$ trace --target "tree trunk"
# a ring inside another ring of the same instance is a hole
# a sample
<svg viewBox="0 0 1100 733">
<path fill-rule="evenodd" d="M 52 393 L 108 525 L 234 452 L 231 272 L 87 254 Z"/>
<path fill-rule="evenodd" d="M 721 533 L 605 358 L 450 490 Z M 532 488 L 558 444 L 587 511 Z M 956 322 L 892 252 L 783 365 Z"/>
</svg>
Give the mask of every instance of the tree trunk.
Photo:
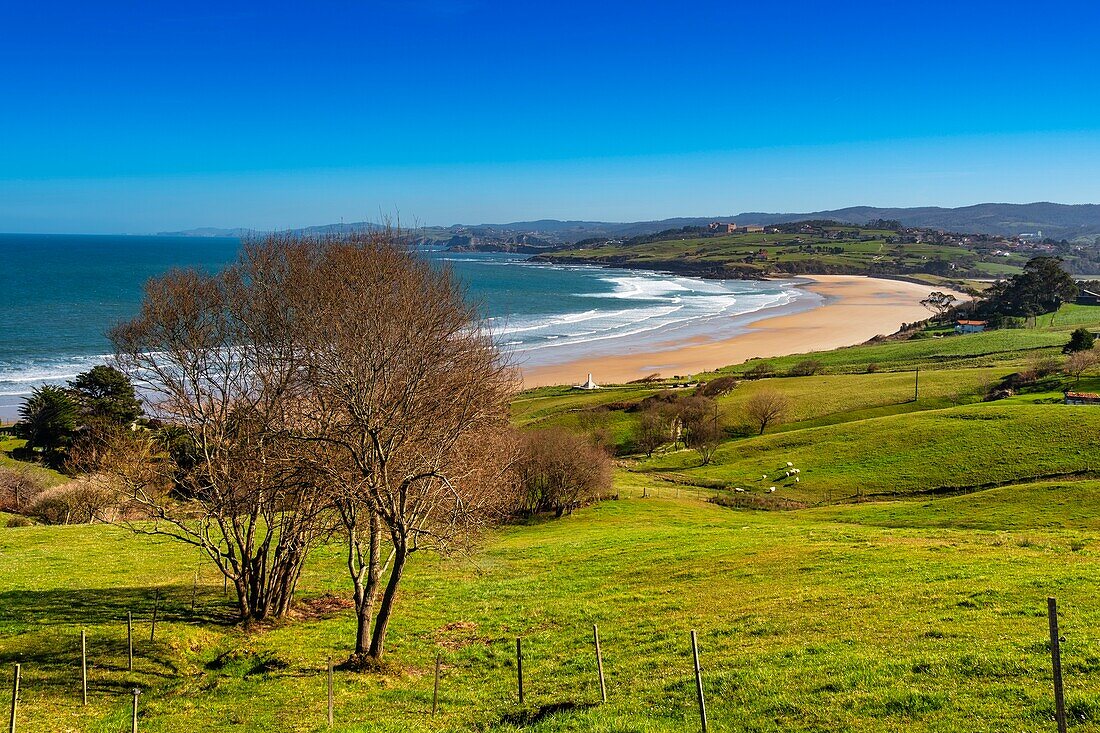
<svg viewBox="0 0 1100 733">
<path fill-rule="evenodd" d="M 381 555 L 381 542 L 382 532 L 381 521 L 377 513 L 372 511 L 370 517 L 368 563 L 365 583 L 355 578 L 355 602 L 357 614 L 357 625 L 355 655 L 366 654 L 370 648 L 372 637 L 370 631 L 381 573 L 382 564 Z"/>
<path fill-rule="evenodd" d="M 370 647 L 368 655 L 376 661 L 380 661 L 384 651 L 384 642 L 398 586 L 401 579 L 408 554 L 403 544 L 396 548 L 393 564 L 387 584 L 379 606 Z"/>
</svg>

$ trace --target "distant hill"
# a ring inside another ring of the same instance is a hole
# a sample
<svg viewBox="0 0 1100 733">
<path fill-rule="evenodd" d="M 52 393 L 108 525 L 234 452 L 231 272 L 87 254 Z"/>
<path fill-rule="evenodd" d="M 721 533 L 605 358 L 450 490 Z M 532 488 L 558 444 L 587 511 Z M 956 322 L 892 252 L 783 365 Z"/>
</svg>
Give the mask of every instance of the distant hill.
<svg viewBox="0 0 1100 733">
<path fill-rule="evenodd" d="M 1044 237 L 1091 242 L 1100 235 L 1100 204 L 1073 205 L 1040 202 L 1025 204 L 986 203 L 957 208 L 925 207 L 895 208 L 864 206 L 800 213 L 747 212 L 726 216 L 685 217 L 635 222 L 565 221 L 548 219 L 500 224 L 454 225 L 447 227 L 426 227 L 419 230 L 424 240 L 431 243 L 446 244 L 456 238 L 471 247 L 509 246 L 519 242 L 538 242 L 531 248 L 560 246 L 595 237 L 624 238 L 688 226 L 699 226 L 714 221 L 731 221 L 741 224 L 775 224 L 806 220 L 831 220 L 859 225 L 875 219 L 897 219 L 903 226 L 932 228 L 955 232 L 991 234 L 1008 236 L 1041 232 Z M 344 233 L 378 227 L 370 221 L 304 227 L 292 231 L 305 234 L 325 234 Z M 224 229 L 208 227 L 160 234 L 173 236 L 238 237 L 262 232 L 240 228 Z"/>
<path fill-rule="evenodd" d="M 892 219 L 900 221 L 904 226 L 923 227 L 959 232 L 993 234 L 1006 236 L 1042 232 L 1044 237 L 1072 240 L 1082 238 L 1091 240 L 1100 235 L 1100 205 L 1092 204 L 1073 205 L 1040 202 L 1025 204 L 986 203 L 956 208 L 927 207 L 893 208 L 863 206 L 806 213 L 777 213 L 747 212 L 732 218 L 740 223 L 774 224 L 811 219 L 831 219 L 849 223 L 862 224 L 874 219 Z"/>
</svg>

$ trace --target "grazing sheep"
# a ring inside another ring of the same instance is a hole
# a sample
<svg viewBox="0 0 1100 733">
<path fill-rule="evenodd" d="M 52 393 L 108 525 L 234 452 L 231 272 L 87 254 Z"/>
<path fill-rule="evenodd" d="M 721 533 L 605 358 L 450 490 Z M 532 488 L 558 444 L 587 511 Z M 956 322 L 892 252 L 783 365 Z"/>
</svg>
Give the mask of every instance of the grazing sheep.
<svg viewBox="0 0 1100 733">
<path fill-rule="evenodd" d="M 772 486 L 767 489 L 767 493 L 771 493 L 775 492 L 776 488 L 777 487 Z"/>
<path fill-rule="evenodd" d="M 768 478 L 767 474 L 763 474 L 765 475 L 762 475 L 762 479 L 760 480 L 766 480 Z"/>
<path fill-rule="evenodd" d="M 793 462 L 787 461 L 786 464 L 787 467 L 791 467 L 795 464 L 791 463 Z"/>
<path fill-rule="evenodd" d="M 739 487 L 737 487 L 733 490 L 736 492 L 740 493 L 744 493 L 746 491 L 745 490 Z"/>
<path fill-rule="evenodd" d="M 799 481 L 799 477 L 795 477 L 795 483 L 798 483 Z"/>
</svg>

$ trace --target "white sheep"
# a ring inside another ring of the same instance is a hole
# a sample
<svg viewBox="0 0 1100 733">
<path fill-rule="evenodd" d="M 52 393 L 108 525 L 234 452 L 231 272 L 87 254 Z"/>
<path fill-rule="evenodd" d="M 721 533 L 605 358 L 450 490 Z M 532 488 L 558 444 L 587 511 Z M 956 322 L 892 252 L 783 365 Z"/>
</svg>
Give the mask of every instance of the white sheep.
<svg viewBox="0 0 1100 733">
<path fill-rule="evenodd" d="M 787 461 L 786 464 L 787 467 L 791 467 L 795 464 L 791 463 L 793 462 Z"/>
<path fill-rule="evenodd" d="M 767 489 L 767 493 L 772 493 L 776 491 L 776 487 L 772 486 Z"/>
<path fill-rule="evenodd" d="M 766 480 L 768 478 L 767 474 L 763 474 L 765 475 L 762 475 L 762 479 L 760 480 Z"/>
<path fill-rule="evenodd" d="M 799 477 L 795 477 L 795 483 L 799 483 Z"/>
<path fill-rule="evenodd" d="M 745 490 L 739 487 L 737 487 L 733 490 L 736 492 L 740 493 L 744 493 L 746 491 Z"/>
</svg>

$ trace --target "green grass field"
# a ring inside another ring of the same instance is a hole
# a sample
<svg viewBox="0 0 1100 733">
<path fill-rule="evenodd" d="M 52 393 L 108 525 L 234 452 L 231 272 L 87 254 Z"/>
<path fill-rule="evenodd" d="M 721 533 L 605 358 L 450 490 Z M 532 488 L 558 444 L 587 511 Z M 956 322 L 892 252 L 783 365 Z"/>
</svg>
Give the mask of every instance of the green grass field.
<svg viewBox="0 0 1100 733">
<path fill-rule="evenodd" d="M 688 499 L 622 499 L 585 509 L 563 520 L 501 529 L 470 559 L 418 558 L 408 579 L 393 630 L 391 671 L 381 675 L 336 674 L 336 730 L 688 731 L 697 729 L 688 631 L 698 629 L 712 730 L 959 730 L 1050 731 L 1052 708 L 1044 597 L 1056 594 L 1062 605 L 1066 683 L 1077 730 L 1096 730 L 1100 704 L 1100 613 L 1092 600 L 1100 589 L 1100 481 L 1011 486 L 964 497 L 827 507 L 796 512 L 744 512 Z M 178 547 L 105 526 L 7 529 L 0 537 L 0 554 L 8 570 L 0 602 L 0 662 L 25 664 L 20 731 L 120 731 L 128 724 L 129 687 L 143 688 L 142 731 L 325 731 L 324 658 L 346 654 L 354 626 L 350 612 L 312 614 L 254 635 L 226 626 L 220 586 L 207 567 L 195 616 L 188 605 L 196 558 Z M 301 589 L 306 612 L 324 606 L 310 601 L 344 589 L 338 547 L 318 551 Z M 79 629 L 88 628 L 92 669 L 89 708 L 79 705 Z M 610 701 L 599 707 L 591 624 L 600 624 Z M 126 672 L 125 610 L 138 612 L 136 671 Z M 514 637 L 524 637 L 526 707 L 515 700 Z M 156 642 L 148 643 L 148 616 L 156 587 L 169 594 Z M 441 713 L 431 720 L 432 667 L 436 652 L 442 653 Z M 576 706 L 523 727 L 516 723 L 550 705 Z"/>
<path fill-rule="evenodd" d="M 723 424 L 735 426 L 753 392 L 773 388 L 791 398 L 791 414 L 762 436 L 730 435 L 705 467 L 696 452 L 665 448 L 649 459 L 624 454 L 616 463 L 618 497 L 557 520 L 510 525 L 491 531 L 468 557 L 415 556 L 399 596 L 384 674 L 337 673 L 334 682 L 337 731 L 698 731 L 688 632 L 698 629 L 711 731 L 1053 731 L 1053 702 L 1045 610 L 1048 594 L 1060 599 L 1068 706 L 1074 731 L 1100 731 L 1100 450 L 1100 409 L 1055 404 L 1070 377 L 1052 376 L 1038 390 L 987 404 L 978 395 L 1006 375 L 1058 354 L 1077 324 L 1100 329 L 1100 308 L 1066 308 L 1032 328 L 867 345 L 812 355 L 824 365 L 817 376 L 745 380 L 718 402 Z M 234 627 L 219 576 L 188 547 L 109 526 L 5 528 L 0 514 L 0 665 L 24 664 L 18 731 L 129 731 L 130 688 L 143 689 L 141 731 L 324 731 L 326 660 L 349 654 L 355 624 L 340 543 L 319 547 L 307 564 L 295 617 L 257 631 Z M 525 428 L 556 426 L 602 434 L 627 452 L 637 415 L 629 407 L 667 385 L 631 385 L 588 392 L 549 387 L 522 393 L 513 404 L 514 422 Z M 610 700 L 599 706 L 591 624 L 600 625 Z M 90 705 L 80 706 L 78 647 L 81 628 L 89 634 Z M 515 637 L 524 638 L 525 706 L 515 700 Z M 135 671 L 126 671 L 126 611 L 137 618 Z M 738 499 L 734 486 L 773 511 L 721 506 L 707 498 Z M 430 717 L 435 654 L 443 659 L 439 715 Z M 149 642 L 149 618 L 155 592 L 164 598 L 156 640 Z M 800 482 L 774 480 L 788 460 L 801 469 Z M 803 356 L 769 360 L 784 376 Z M 1088 374 L 1079 387 L 1100 391 L 1100 375 Z M 911 399 L 918 366 L 921 398 Z M 719 370 L 740 375 L 753 363 Z M 13 462 L 6 443 L 0 461 Z"/>
</svg>

